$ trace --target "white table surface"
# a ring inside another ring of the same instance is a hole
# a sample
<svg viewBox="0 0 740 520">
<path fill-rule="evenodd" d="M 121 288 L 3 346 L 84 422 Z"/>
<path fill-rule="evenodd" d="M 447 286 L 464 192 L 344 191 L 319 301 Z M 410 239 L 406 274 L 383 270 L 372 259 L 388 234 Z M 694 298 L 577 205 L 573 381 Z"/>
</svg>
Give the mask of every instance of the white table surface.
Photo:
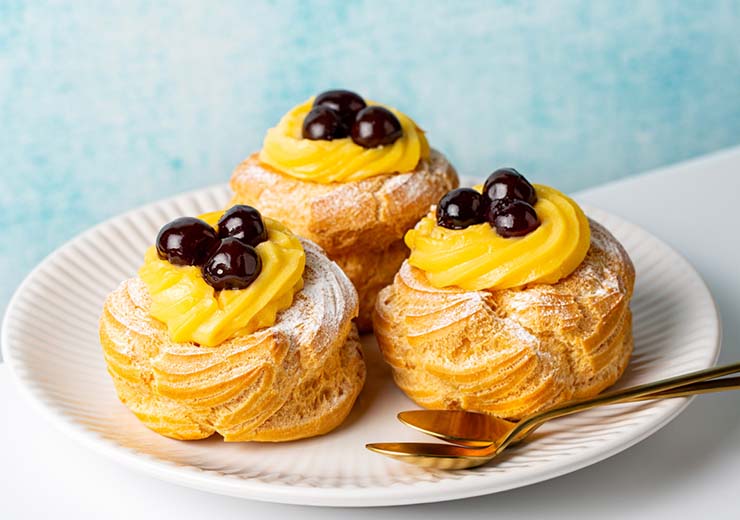
<svg viewBox="0 0 740 520">
<path fill-rule="evenodd" d="M 121 518 L 141 520 L 167 518 L 221 520 L 231 518 L 322 518 L 416 517 L 422 514 L 428 519 L 471 518 L 628 518 L 672 519 L 695 517 L 740 518 L 740 392 L 698 397 L 677 419 L 645 441 L 605 461 L 563 477 L 505 493 L 439 504 L 355 510 L 277 505 L 208 494 L 170 484 L 126 469 L 62 436 L 29 407 L 14 385 L 7 366 L 0 365 L 0 519 L 31 518 Z M 649 230 L 684 254 L 703 275 L 718 303 L 723 319 L 724 342 L 720 363 L 740 360 L 740 235 L 737 212 L 740 195 L 740 147 L 731 149 L 583 192 L 576 197 L 581 201 L 609 210 Z"/>
</svg>

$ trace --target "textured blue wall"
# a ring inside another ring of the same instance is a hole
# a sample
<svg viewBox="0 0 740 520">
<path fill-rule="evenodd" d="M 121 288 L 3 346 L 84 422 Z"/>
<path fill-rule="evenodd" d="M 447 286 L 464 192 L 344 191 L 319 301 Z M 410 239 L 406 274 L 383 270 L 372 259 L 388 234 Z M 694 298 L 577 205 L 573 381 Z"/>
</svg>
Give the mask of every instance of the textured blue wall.
<svg viewBox="0 0 740 520">
<path fill-rule="evenodd" d="M 449 155 L 462 173 L 482 176 L 499 165 L 514 165 L 537 179 L 571 191 L 740 142 L 740 3 L 736 1 L 632 2 L 612 1 L 528 2 L 524 1 L 376 2 L 157 2 L 143 1 L 70 3 L 1 1 L 0 12 L 0 308 L 22 276 L 46 253 L 81 230 L 124 209 L 191 188 L 225 181 L 236 162 L 259 147 L 263 133 L 289 106 L 327 87 L 344 86 L 407 111 L 427 130 L 432 143 Z"/>
</svg>

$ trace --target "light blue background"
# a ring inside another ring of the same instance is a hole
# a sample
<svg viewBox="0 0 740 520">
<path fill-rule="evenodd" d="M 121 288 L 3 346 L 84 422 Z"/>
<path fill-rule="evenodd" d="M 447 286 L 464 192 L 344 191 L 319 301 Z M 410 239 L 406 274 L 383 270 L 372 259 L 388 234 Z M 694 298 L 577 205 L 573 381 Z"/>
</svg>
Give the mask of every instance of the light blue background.
<svg viewBox="0 0 740 520">
<path fill-rule="evenodd" d="M 403 109 L 427 129 L 432 144 L 446 152 L 463 174 L 483 176 L 495 167 L 512 164 L 535 179 L 570 191 L 740 143 L 740 1 L 646 2 L 599 1 L 539 2 L 515 1 L 387 2 L 368 1 L 284 2 L 26 2 L 0 1 L 0 309 L 23 275 L 49 251 L 85 228 L 120 211 L 184 190 L 225 181 L 238 161 L 260 146 L 263 133 L 292 105 L 325 88 L 343 86 Z"/>
</svg>

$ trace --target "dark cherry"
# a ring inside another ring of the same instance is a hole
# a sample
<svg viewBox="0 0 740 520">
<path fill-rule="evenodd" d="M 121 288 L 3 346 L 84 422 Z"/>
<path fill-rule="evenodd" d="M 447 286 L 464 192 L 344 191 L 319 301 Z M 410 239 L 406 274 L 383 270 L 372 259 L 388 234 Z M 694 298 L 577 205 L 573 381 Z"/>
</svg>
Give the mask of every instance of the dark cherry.
<svg viewBox="0 0 740 520">
<path fill-rule="evenodd" d="M 540 222 L 536 212 L 532 205 L 522 200 L 512 199 L 499 199 L 490 204 L 486 215 L 486 219 L 496 230 L 499 235 L 506 238 L 523 236 L 535 230 L 540 226 Z"/>
<path fill-rule="evenodd" d="M 348 131 L 338 112 L 325 106 L 319 106 L 311 109 L 304 119 L 302 130 L 302 134 L 303 138 L 313 140 L 325 140 L 330 141 L 334 139 L 344 138 L 348 136 Z"/>
<path fill-rule="evenodd" d="M 534 187 L 528 182 L 526 178 L 513 168 L 501 168 L 492 173 L 487 179 L 484 185 L 483 192 L 491 201 L 508 198 L 509 199 L 515 199 L 524 201 L 533 206 L 536 202 L 537 198 Z"/>
<path fill-rule="evenodd" d="M 160 229 L 156 239 L 156 245 L 158 256 L 174 265 L 201 265 L 205 260 L 218 241 L 217 233 L 208 223 L 193 217 L 180 217 L 167 224 Z"/>
<path fill-rule="evenodd" d="M 266 242 L 268 238 L 266 229 L 260 213 L 257 209 L 247 205 L 235 205 L 225 212 L 218 222 L 218 235 L 221 239 L 231 237 L 236 238 L 255 248 L 259 243 Z"/>
<path fill-rule="evenodd" d="M 313 105 L 314 107 L 323 106 L 330 108 L 338 112 L 342 121 L 347 129 L 348 133 L 358 112 L 367 106 L 363 98 L 354 92 L 340 89 L 326 91 L 318 95 L 315 99 Z"/>
<path fill-rule="evenodd" d="M 471 225 L 479 224 L 483 222 L 484 205 L 482 196 L 475 190 L 468 188 L 458 188 L 447 193 L 442 198 L 437 206 L 436 215 L 438 225 L 450 229 L 464 229 Z"/>
<path fill-rule="evenodd" d="M 236 238 L 230 237 L 222 240 L 203 266 L 202 271 L 204 280 L 216 290 L 243 289 L 249 286 L 259 275 L 262 267 L 260 258 L 256 250 L 251 246 Z"/>
<path fill-rule="evenodd" d="M 380 106 L 370 106 L 361 110 L 357 115 L 351 130 L 351 136 L 354 143 L 366 148 L 374 148 L 383 145 L 390 145 L 402 136 L 402 128 L 398 119 L 392 112 L 385 108 Z"/>
</svg>

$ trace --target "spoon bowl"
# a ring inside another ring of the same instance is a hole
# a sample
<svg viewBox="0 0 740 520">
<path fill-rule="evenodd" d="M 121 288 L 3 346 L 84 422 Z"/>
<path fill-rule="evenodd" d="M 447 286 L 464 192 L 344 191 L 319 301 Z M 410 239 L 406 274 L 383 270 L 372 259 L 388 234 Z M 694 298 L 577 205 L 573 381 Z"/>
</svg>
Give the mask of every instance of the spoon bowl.
<svg viewBox="0 0 740 520">
<path fill-rule="evenodd" d="M 451 470 L 467 469 L 483 465 L 490 461 L 496 454 L 496 450 L 492 448 L 488 449 L 477 449 L 447 444 L 406 442 L 404 443 L 377 443 L 367 444 L 366 448 L 372 451 L 400 461 L 428 468 Z"/>
<path fill-rule="evenodd" d="M 505 438 L 516 426 L 516 422 L 507 420 L 484 414 L 459 410 L 413 410 L 400 412 L 397 417 L 403 423 L 412 428 L 450 443 L 469 448 L 483 448 L 495 444 L 497 440 Z"/>
</svg>

